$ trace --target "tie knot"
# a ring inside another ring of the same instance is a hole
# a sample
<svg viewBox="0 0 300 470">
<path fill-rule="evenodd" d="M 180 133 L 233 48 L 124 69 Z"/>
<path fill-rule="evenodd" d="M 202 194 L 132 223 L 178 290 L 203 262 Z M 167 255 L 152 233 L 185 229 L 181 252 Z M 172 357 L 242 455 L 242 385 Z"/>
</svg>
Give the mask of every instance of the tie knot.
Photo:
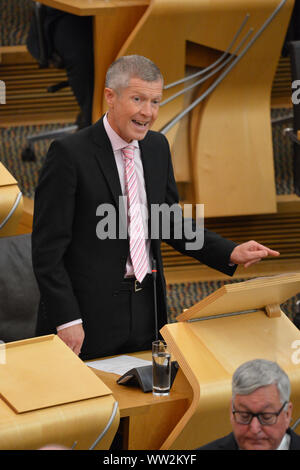
<svg viewBox="0 0 300 470">
<path fill-rule="evenodd" d="M 132 159 L 134 158 L 134 147 L 133 145 L 129 145 L 125 147 L 122 150 L 123 155 L 125 158 Z"/>
</svg>

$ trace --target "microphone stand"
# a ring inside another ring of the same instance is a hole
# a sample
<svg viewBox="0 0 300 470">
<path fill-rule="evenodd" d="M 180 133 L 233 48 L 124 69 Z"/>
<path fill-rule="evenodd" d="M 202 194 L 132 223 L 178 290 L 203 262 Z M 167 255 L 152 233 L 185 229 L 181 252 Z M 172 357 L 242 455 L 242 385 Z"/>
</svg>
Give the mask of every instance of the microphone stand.
<svg viewBox="0 0 300 470">
<path fill-rule="evenodd" d="M 130 383 L 136 384 L 145 392 L 150 392 L 152 389 L 152 365 L 147 365 L 145 366 L 137 367 L 128 371 L 121 377 L 117 379 L 117 383 L 121 385 L 130 385 Z M 157 266 L 156 261 L 154 258 L 152 261 L 153 293 L 154 299 L 155 334 L 155 339 L 158 340 L 159 338 L 158 324 L 157 301 Z M 178 368 L 178 363 L 175 361 L 171 363 L 171 385 L 175 378 Z"/>
<path fill-rule="evenodd" d="M 156 261 L 157 260 L 153 259 L 152 268 L 153 286 L 154 302 L 154 306 L 155 326 L 155 339 L 158 340 L 158 323 L 157 304 L 157 291 L 156 287 L 157 273 L 157 268 Z"/>
</svg>

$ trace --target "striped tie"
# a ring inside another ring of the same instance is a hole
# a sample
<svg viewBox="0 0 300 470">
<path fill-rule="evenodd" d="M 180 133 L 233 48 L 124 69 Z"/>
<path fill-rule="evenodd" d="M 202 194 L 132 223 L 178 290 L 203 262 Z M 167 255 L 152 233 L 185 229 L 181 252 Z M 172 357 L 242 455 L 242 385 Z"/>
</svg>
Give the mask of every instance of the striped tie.
<svg viewBox="0 0 300 470">
<path fill-rule="evenodd" d="M 129 230 L 129 237 L 130 255 L 133 268 L 136 279 L 141 283 L 147 273 L 148 265 L 147 260 L 146 245 L 142 217 L 138 192 L 137 180 L 134 163 L 134 146 L 130 145 L 122 149 L 125 169 L 125 185 L 128 202 Z"/>
</svg>

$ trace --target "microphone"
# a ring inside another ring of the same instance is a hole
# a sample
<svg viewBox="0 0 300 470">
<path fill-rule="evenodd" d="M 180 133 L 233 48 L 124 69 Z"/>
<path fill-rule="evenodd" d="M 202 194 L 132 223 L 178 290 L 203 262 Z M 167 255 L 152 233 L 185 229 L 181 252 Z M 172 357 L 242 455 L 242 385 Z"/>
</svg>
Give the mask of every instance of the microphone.
<svg viewBox="0 0 300 470">
<path fill-rule="evenodd" d="M 154 305 L 155 326 L 155 339 L 158 340 L 159 333 L 158 332 L 158 324 L 157 305 L 157 293 L 156 288 L 157 270 L 157 266 L 156 261 L 154 258 L 152 261 L 152 269 L 153 285 Z"/>
</svg>

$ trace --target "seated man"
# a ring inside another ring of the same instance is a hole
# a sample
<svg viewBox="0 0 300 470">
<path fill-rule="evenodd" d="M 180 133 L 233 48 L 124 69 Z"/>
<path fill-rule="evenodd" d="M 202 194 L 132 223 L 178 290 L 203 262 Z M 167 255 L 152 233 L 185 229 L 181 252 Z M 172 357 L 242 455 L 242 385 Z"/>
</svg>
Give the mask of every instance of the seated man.
<svg viewBox="0 0 300 470">
<path fill-rule="evenodd" d="M 300 437 L 289 428 L 292 410 L 292 405 L 290 401 L 290 382 L 286 373 L 274 362 L 262 359 L 257 359 L 242 364 L 235 372 L 232 379 L 232 397 L 231 420 L 233 432 L 226 436 L 201 447 L 197 450 L 300 450 Z"/>
</svg>

